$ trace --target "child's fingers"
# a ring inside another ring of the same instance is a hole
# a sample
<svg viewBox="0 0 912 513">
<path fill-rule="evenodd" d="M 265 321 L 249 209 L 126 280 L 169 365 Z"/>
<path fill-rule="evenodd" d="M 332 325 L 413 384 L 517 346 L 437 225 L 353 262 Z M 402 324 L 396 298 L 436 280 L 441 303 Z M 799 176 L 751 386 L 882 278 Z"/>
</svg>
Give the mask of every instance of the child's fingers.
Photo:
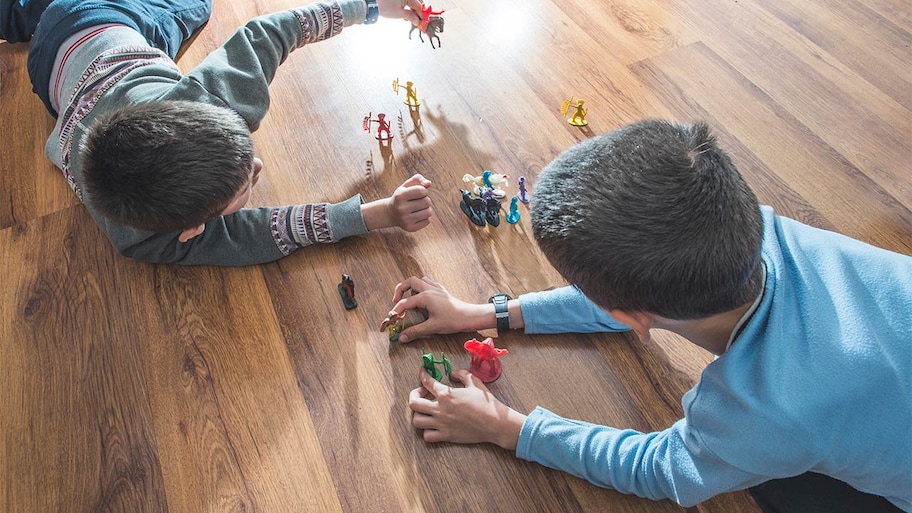
<svg viewBox="0 0 912 513">
<path fill-rule="evenodd" d="M 451 373 L 450 378 L 453 381 L 459 382 L 466 388 L 479 388 L 487 390 L 483 383 L 467 369 L 462 368 L 456 370 Z"/>
<path fill-rule="evenodd" d="M 445 435 L 439 431 L 434 429 L 427 429 L 423 431 L 423 441 L 430 443 L 436 443 L 441 442 L 448 441 Z"/>
<path fill-rule="evenodd" d="M 436 403 L 426 398 L 428 391 L 422 386 L 411 391 L 409 395 L 409 400 L 408 404 L 410 409 L 415 412 L 421 413 L 426 415 L 430 415 L 436 412 Z"/>
<path fill-rule="evenodd" d="M 431 186 L 431 181 L 422 176 L 420 173 L 416 173 L 406 180 L 400 187 L 403 188 L 408 188 L 416 186 L 420 186 L 421 188 L 425 189 Z"/>
<path fill-rule="evenodd" d="M 403 186 L 396 192 L 395 196 L 405 201 L 413 201 L 428 197 L 427 188 L 419 184 L 415 185 Z"/>
<path fill-rule="evenodd" d="M 412 419 L 412 424 L 415 428 L 424 430 L 431 429 L 436 429 L 438 425 L 437 420 L 433 416 L 415 412 Z"/>
<path fill-rule="evenodd" d="M 430 216 L 426 217 L 426 218 L 408 223 L 404 228 L 405 231 L 410 232 L 415 232 L 420 230 L 424 228 L 430 224 Z"/>
<path fill-rule="evenodd" d="M 439 381 L 436 380 L 432 377 L 422 368 L 419 373 L 419 379 L 423 387 L 436 397 L 438 397 L 449 392 L 450 388 Z"/>
<path fill-rule="evenodd" d="M 417 294 L 430 288 L 429 283 L 426 279 L 410 276 L 398 284 L 395 289 L 393 301 L 398 302 L 406 292 L 411 290 L 413 294 Z"/>
</svg>

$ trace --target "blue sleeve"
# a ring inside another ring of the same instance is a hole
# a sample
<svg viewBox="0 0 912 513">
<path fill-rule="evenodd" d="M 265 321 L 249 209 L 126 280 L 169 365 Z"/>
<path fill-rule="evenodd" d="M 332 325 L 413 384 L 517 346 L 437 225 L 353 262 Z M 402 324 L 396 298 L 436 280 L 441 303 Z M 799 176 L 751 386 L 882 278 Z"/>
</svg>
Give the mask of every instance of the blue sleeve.
<svg viewBox="0 0 912 513">
<path fill-rule="evenodd" d="M 517 457 L 572 474 L 599 486 L 655 500 L 670 499 L 685 507 L 694 505 L 720 493 L 746 488 L 767 481 L 770 477 L 751 474 L 730 465 L 715 456 L 687 428 L 686 420 L 682 419 L 664 431 L 649 433 L 614 428 L 565 419 L 539 407 L 529 415 L 522 428 L 516 451 Z"/>
<path fill-rule="evenodd" d="M 596 305 L 577 289 L 570 286 L 522 295 L 519 298 L 526 333 L 532 334 L 617 332 L 630 330 L 629 326 L 616 321 L 606 312 Z"/>
</svg>

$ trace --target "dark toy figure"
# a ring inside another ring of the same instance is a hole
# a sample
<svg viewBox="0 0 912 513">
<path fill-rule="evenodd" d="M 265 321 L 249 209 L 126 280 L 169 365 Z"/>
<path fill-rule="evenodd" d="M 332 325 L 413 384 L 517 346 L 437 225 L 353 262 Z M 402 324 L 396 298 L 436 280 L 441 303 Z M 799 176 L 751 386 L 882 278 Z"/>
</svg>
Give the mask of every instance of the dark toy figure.
<svg viewBox="0 0 912 513">
<path fill-rule="evenodd" d="M 346 310 L 350 310 L 356 308 L 358 304 L 355 298 L 354 284 L 352 278 L 346 274 L 342 274 L 342 280 L 337 287 Z"/>
<path fill-rule="evenodd" d="M 475 224 L 482 227 L 485 226 L 485 202 L 480 198 L 473 197 L 469 191 L 460 189 L 462 195 L 462 199 L 460 202 L 460 207 L 464 214 Z"/>
</svg>

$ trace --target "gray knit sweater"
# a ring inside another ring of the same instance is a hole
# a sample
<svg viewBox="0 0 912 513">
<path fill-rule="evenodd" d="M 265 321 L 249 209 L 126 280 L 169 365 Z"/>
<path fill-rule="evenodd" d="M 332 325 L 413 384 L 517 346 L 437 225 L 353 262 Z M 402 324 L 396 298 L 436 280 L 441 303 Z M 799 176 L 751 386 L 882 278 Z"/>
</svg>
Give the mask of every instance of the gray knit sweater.
<svg viewBox="0 0 912 513">
<path fill-rule="evenodd" d="M 79 149 L 86 128 L 98 116 L 132 104 L 155 101 L 177 100 L 203 102 L 232 109 L 244 119 L 251 130 L 256 130 L 269 108 L 269 85 L 278 67 L 295 48 L 337 35 L 343 27 L 364 22 L 366 10 L 364 0 L 340 0 L 274 13 L 251 20 L 186 76 L 163 52 L 150 46 L 140 34 L 126 27 L 111 29 L 92 39 L 67 57 L 60 80 L 61 102 L 57 124 L 46 145 L 46 154 L 63 172 L 70 186 L 83 202 L 95 220 L 122 255 L 151 262 L 188 264 L 247 265 L 273 261 L 309 244 L 332 242 L 367 231 L 360 211 L 361 197 L 357 195 L 339 204 L 322 203 L 279 207 L 248 208 L 210 221 L 202 234 L 185 243 L 178 241 L 179 232 L 155 233 L 136 229 L 116 223 L 102 216 L 83 191 L 82 165 Z"/>
</svg>

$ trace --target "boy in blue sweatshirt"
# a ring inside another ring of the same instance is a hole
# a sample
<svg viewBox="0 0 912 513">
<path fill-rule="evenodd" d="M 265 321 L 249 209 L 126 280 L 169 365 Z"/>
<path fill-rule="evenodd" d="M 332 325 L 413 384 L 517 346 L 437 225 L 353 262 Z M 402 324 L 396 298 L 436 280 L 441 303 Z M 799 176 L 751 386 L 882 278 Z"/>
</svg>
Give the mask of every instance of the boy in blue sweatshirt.
<svg viewBox="0 0 912 513">
<path fill-rule="evenodd" d="M 550 262 L 572 286 L 524 295 L 495 304 L 470 304 L 453 297 L 438 283 L 413 277 L 396 286 L 394 312 L 422 307 L 429 319 L 402 332 L 399 341 L 408 342 L 432 333 L 452 333 L 492 328 L 525 328 L 526 333 L 633 331 L 646 343 L 653 328 L 670 330 L 717 356 L 682 400 L 684 418 L 662 431 L 646 433 L 566 419 L 540 407 L 525 416 L 495 399 L 480 381 L 462 368 L 450 377 L 465 386 L 453 389 L 420 373 L 421 386 L 409 395 L 414 424 L 428 442 L 494 443 L 525 459 L 577 475 L 595 484 L 652 499 L 667 498 L 687 507 L 724 492 L 748 488 L 766 512 L 912 512 L 912 258 L 778 216 L 758 200 L 703 123 L 683 125 L 662 121 L 642 121 L 596 137 L 562 152 L 540 175 L 533 200 L 532 221 L 534 236 Z"/>
</svg>

